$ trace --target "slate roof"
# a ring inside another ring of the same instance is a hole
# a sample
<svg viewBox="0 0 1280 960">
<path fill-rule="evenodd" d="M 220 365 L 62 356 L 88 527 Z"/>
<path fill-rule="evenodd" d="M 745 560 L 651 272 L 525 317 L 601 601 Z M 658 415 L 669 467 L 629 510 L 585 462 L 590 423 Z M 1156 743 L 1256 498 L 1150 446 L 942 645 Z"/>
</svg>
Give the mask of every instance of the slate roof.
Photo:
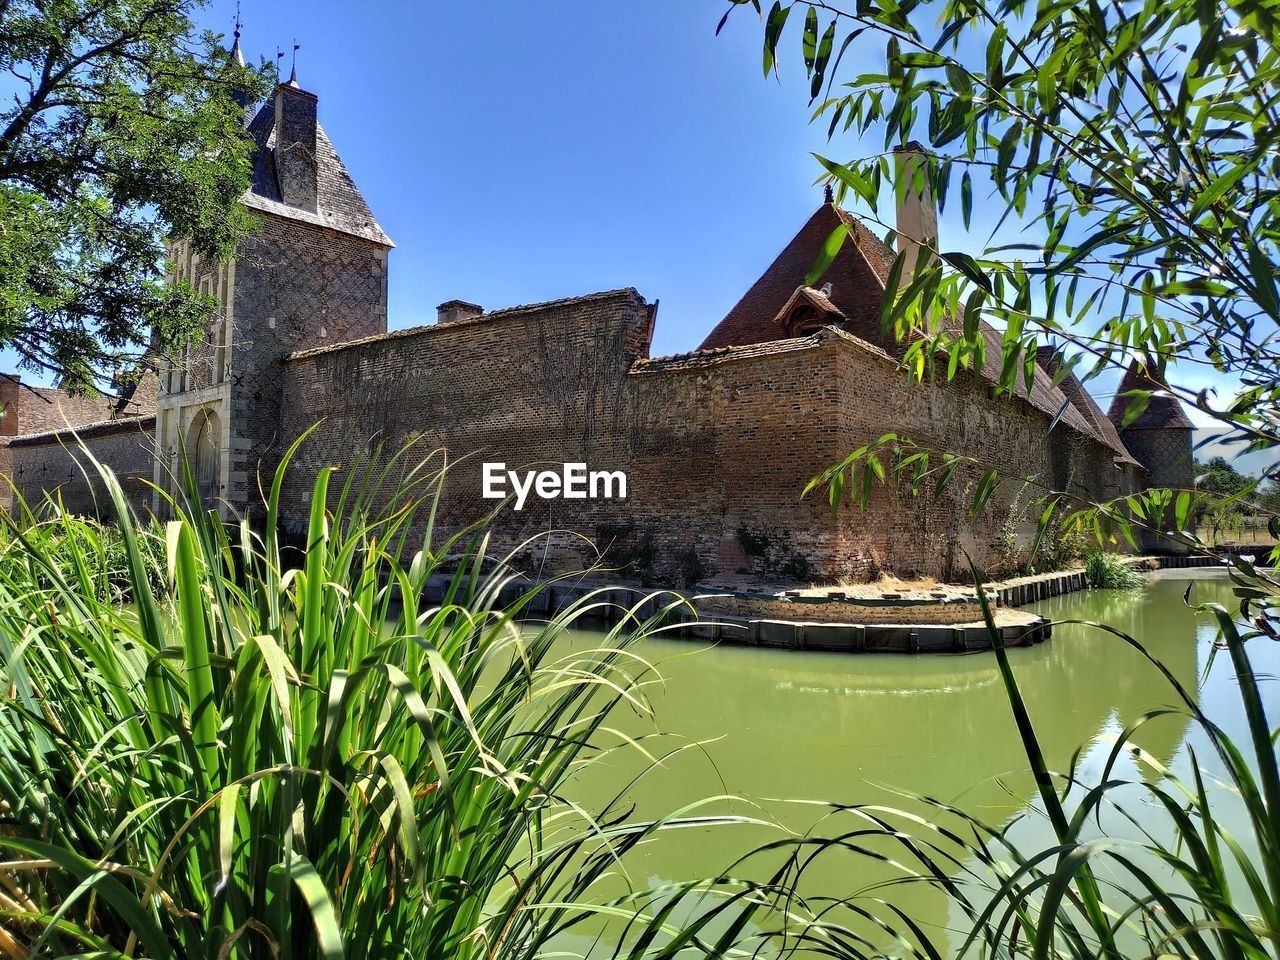
<svg viewBox="0 0 1280 960">
<path fill-rule="evenodd" d="M 881 333 L 878 314 L 887 280 L 896 255 L 854 215 L 831 204 L 824 204 L 815 212 L 764 273 L 702 343 L 701 349 L 743 345 L 778 339 L 776 319 L 819 258 L 823 244 L 840 223 L 850 228 L 850 235 L 825 274 L 814 282 L 818 285 L 831 282 L 830 302 L 847 318 L 843 329 L 893 356 L 902 357 L 904 346 Z M 1029 391 L 1020 375 L 1014 385 L 1014 394 L 1061 423 L 1104 444 L 1129 461 L 1130 455 L 1116 434 L 1094 425 L 1082 412 L 1081 404 L 1072 404 L 1060 389 L 1052 385 L 1051 376 L 1040 370 Z M 1001 370 L 1002 333 L 984 323 L 979 328 L 987 346 L 981 378 L 990 383 L 998 382 Z"/>
<path fill-rule="evenodd" d="M 250 122 L 247 129 L 255 144 L 251 185 L 241 199 L 251 209 L 304 223 L 324 227 L 390 248 L 395 245 L 376 220 L 322 127 L 317 123 L 317 208 L 315 212 L 288 205 L 283 201 L 274 166 L 275 124 L 274 99 L 268 99 Z"/>
<path fill-rule="evenodd" d="M 1185 412 L 1180 402 L 1156 373 L 1156 366 L 1142 358 L 1134 358 L 1120 383 L 1108 412 L 1108 419 L 1117 426 L 1122 422 L 1124 414 L 1132 398 L 1123 395 L 1129 391 L 1140 390 L 1154 391 L 1147 406 L 1135 420 L 1123 428 L 1126 432 L 1130 430 L 1159 429 L 1194 429 L 1194 425 Z"/>
<path fill-rule="evenodd" d="M 1114 424 L 1102 410 L 1089 392 L 1073 372 L 1069 372 L 1060 381 L 1059 390 L 1106 444 L 1121 453 L 1128 462 L 1137 463 L 1125 446 Z M 1056 376 L 1063 362 L 1062 354 L 1054 347 L 1046 346 L 1037 349 L 1037 361 L 1041 370 L 1051 378 Z"/>
<path fill-rule="evenodd" d="M 127 430 L 144 431 L 155 426 L 156 416 L 152 414 L 147 416 L 133 416 L 68 427 L 12 437 L 5 440 L 6 446 L 19 446 L 34 445 L 57 440 L 74 442 L 75 438 L 84 439 L 121 432 Z"/>
</svg>

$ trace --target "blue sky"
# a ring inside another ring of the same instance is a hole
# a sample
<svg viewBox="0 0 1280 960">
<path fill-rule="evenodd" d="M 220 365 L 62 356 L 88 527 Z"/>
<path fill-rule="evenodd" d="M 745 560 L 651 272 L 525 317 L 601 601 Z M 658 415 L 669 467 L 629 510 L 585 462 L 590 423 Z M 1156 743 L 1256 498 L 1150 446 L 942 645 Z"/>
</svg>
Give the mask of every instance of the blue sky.
<svg viewBox="0 0 1280 960">
<path fill-rule="evenodd" d="M 864 145 L 849 137 L 826 143 L 825 124 L 810 126 L 803 65 L 788 36 L 781 79 L 763 79 L 760 25 L 750 8 L 738 11 L 718 38 L 715 33 L 725 0 L 492 0 L 486 3 L 242 0 L 244 53 L 251 58 L 287 51 L 298 41 L 298 80 L 319 97 L 320 119 L 381 223 L 397 243 L 390 267 L 390 326 L 397 328 L 432 322 L 439 302 L 458 297 L 496 308 L 627 286 L 661 302 L 653 354 L 693 350 L 821 202 L 815 150 L 844 160 L 880 150 L 879 138 Z M 943 247 L 981 249 L 986 233 L 964 237 L 956 204 L 940 220 Z M 236 0 L 209 0 L 201 24 L 230 38 Z M 1113 378 L 1092 384 L 1105 408 Z M 974 227 L 981 232 L 984 209 L 978 202 Z M 843 69 L 862 70 L 852 51 Z"/>
<path fill-rule="evenodd" d="M 762 77 L 759 23 L 750 12 L 716 38 L 721 0 L 502 0 L 483 4 L 244 2 L 243 46 L 250 57 L 300 42 L 298 80 L 319 96 L 320 119 L 383 226 L 397 243 L 390 266 L 390 314 L 392 328 L 429 322 L 439 302 L 460 297 L 493 308 L 627 286 L 661 302 L 654 353 L 693 349 L 822 200 L 810 151 L 822 147 L 821 131 L 808 127 L 805 94 Z M 207 26 L 230 33 L 235 0 L 213 0 L 204 13 Z"/>
</svg>

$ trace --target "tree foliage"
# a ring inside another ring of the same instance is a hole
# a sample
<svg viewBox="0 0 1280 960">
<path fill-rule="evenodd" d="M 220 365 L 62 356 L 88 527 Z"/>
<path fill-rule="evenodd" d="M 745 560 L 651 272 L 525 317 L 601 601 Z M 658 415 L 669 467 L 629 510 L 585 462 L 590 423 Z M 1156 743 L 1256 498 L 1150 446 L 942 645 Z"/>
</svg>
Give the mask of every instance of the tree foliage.
<svg viewBox="0 0 1280 960">
<path fill-rule="evenodd" d="M 8 97 L 0 106 L 0 344 L 16 350 L 27 368 L 54 372 L 73 387 L 86 389 L 138 360 L 155 338 L 160 348 L 170 346 L 202 326 L 208 306 L 186 285 L 163 286 L 164 240 L 172 234 L 187 237 L 202 258 L 226 258 L 252 222 L 238 200 L 248 184 L 250 145 L 243 129 L 243 108 L 236 101 L 264 94 L 265 73 L 240 67 L 211 33 L 197 38 L 191 16 L 201 0 L 0 0 L 0 88 Z"/>
<path fill-rule="evenodd" d="M 1231 497 L 1249 493 L 1257 484 L 1257 479 L 1241 473 L 1223 457 L 1217 455 L 1197 470 L 1197 489 L 1225 497 Z"/>
<path fill-rule="evenodd" d="M 801 55 L 816 120 L 825 124 L 834 145 L 844 133 L 866 144 L 878 133 L 885 150 L 849 159 L 817 158 L 839 195 L 878 221 L 892 178 L 891 146 L 919 139 L 930 149 L 929 173 L 940 207 L 958 202 L 965 227 L 991 231 L 980 252 L 941 249 L 905 282 L 896 267 L 880 320 L 886 330 L 908 345 L 904 363 L 918 377 L 980 369 L 988 346 L 980 330 L 983 320 L 1002 330 L 1000 391 L 1036 377 L 1035 348 L 1050 343 L 1068 348 L 1056 381 L 1072 372 L 1087 382 L 1144 350 L 1154 357 L 1161 378 L 1171 369 L 1188 382 L 1219 382 L 1221 389 L 1170 388 L 1223 426 L 1222 436 L 1255 452 L 1280 446 L 1278 242 L 1280 238 L 1279 63 L 1274 49 L 1277 8 L 1258 0 L 1085 0 L 1000 0 L 776 2 L 766 11 L 757 0 L 733 0 L 727 13 L 753 6 L 763 18 L 765 73 L 789 69 L 788 50 Z M 1150 392 L 1131 396 L 1131 415 L 1141 412 Z M 1126 501 L 1112 510 L 1135 520 Z M 859 475 L 849 474 L 849 489 L 860 488 Z"/>
</svg>

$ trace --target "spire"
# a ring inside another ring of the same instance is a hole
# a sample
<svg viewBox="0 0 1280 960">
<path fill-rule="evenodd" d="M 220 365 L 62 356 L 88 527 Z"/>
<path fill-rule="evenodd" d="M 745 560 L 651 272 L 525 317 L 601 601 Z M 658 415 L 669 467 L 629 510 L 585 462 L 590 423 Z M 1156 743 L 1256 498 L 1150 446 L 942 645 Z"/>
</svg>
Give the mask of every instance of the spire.
<svg viewBox="0 0 1280 960">
<path fill-rule="evenodd" d="M 239 1 L 237 2 L 236 13 L 233 35 L 234 40 L 231 52 L 232 57 L 238 66 L 245 67 L 245 61 L 240 44 L 242 24 Z"/>
<path fill-rule="evenodd" d="M 233 45 L 230 52 L 234 62 L 239 68 L 244 68 L 246 64 L 241 45 L 241 38 L 242 22 L 239 2 L 237 2 L 233 34 Z M 242 90 L 234 90 L 231 95 L 231 100 L 241 108 L 246 126 L 251 118 L 251 103 L 249 94 Z"/>
<path fill-rule="evenodd" d="M 300 48 L 295 37 L 292 48 L 293 52 L 290 78 L 288 82 L 289 86 L 298 87 L 299 85 L 297 79 L 297 53 Z"/>
</svg>

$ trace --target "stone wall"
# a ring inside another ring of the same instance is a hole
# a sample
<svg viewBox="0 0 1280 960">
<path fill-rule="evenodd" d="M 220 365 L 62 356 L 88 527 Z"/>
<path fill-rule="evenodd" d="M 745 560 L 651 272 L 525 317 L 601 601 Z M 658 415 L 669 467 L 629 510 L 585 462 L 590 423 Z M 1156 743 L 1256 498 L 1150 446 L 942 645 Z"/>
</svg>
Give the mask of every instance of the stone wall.
<svg viewBox="0 0 1280 960">
<path fill-rule="evenodd" d="M 925 574 L 950 580 L 968 577 L 968 556 L 982 569 L 999 574 L 1000 559 L 995 548 L 1006 524 L 1011 523 L 1024 550 L 1034 538 L 1038 513 L 1030 504 L 1044 491 L 1015 479 L 1002 480 L 987 509 L 974 521 L 968 516 L 982 473 L 993 468 L 1009 479 L 1035 477 L 1057 489 L 1085 487 L 1106 499 L 1137 488 L 1138 474 L 1132 468 L 1115 465 L 1116 451 L 1059 424 L 1051 433 L 1047 416 L 1022 398 L 993 397 L 987 384 L 962 371 L 950 382 L 910 384 L 893 362 L 869 349 L 842 349 L 838 377 L 847 388 L 839 393 L 840 430 L 850 451 L 892 432 L 909 437 L 919 447 L 950 451 L 978 461 L 979 466 L 960 466 L 940 493 L 935 492 L 940 458 L 931 457 L 932 475 L 921 484 L 921 496 L 913 496 L 909 487 L 874 486 L 867 512 L 845 528 L 844 555 L 869 561 L 860 572 L 869 576 L 881 571 Z"/>
<path fill-rule="evenodd" d="M 965 548 L 984 566 L 1010 498 L 970 531 L 965 478 L 940 498 L 920 500 L 877 489 L 870 514 L 847 508 L 833 517 L 823 493 L 800 500 L 809 478 L 859 446 L 890 431 L 906 432 L 1029 474 L 1046 471 L 1052 461 L 1072 476 L 1120 486 L 1125 481 L 1107 447 L 1079 437 L 1051 452 L 1046 417 L 1021 401 L 995 400 L 974 380 L 912 388 L 884 352 L 830 330 L 805 338 L 657 360 L 646 359 L 654 311 L 631 289 L 391 334 L 373 341 L 297 354 L 285 365 L 280 435 L 290 438 L 320 423 L 301 451 L 285 488 L 284 518 L 297 528 L 305 523 L 314 476 L 323 465 L 347 467 L 374 456 L 380 442 L 392 450 L 413 439 L 421 455 L 444 449 L 457 463 L 447 478 L 441 524 L 455 530 L 496 506 L 481 497 L 481 462 L 501 459 L 511 468 L 584 461 L 591 470 L 623 470 L 629 478 L 628 500 L 529 500 L 522 512 L 503 511 L 494 535 L 498 545 L 512 546 L 545 531 L 561 531 L 529 550 L 530 560 L 574 568 L 590 558 L 579 533 L 609 547 L 608 561 L 649 565 L 655 581 L 672 583 L 702 574 L 751 570 L 780 578 L 868 577 L 883 569 L 943 574 L 946 561 L 961 565 Z"/>
<path fill-rule="evenodd" d="M 0 449 L 0 471 L 32 507 L 38 504 L 44 491 L 60 500 L 67 511 L 78 514 L 111 516 L 113 510 L 96 470 L 79 445 L 82 441 L 94 459 L 110 467 L 119 479 L 127 500 L 139 514 L 149 511 L 151 504 L 151 481 L 154 455 L 154 417 L 141 417 L 82 430 L 78 438 L 69 431 L 7 440 Z M 11 492 L 8 483 L 3 483 L 2 495 L 7 502 Z"/>
<path fill-rule="evenodd" d="M 387 248 L 345 234 L 276 217 L 264 216 L 262 228 L 243 244 L 236 261 L 233 354 L 229 419 L 233 427 L 229 442 L 229 488 L 224 494 L 237 508 L 252 504 L 256 495 L 258 469 L 270 475 L 279 456 L 294 435 L 281 429 L 283 359 L 293 351 L 385 333 L 387 321 Z"/>
</svg>

